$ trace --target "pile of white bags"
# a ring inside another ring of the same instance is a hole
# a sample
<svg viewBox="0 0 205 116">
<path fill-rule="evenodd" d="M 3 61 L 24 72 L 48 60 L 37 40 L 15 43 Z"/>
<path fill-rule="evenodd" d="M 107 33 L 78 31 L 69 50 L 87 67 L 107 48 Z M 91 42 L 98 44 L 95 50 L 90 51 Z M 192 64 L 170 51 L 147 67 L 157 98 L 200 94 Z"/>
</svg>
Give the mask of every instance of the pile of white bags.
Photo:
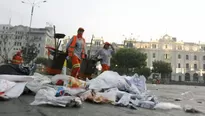
<svg viewBox="0 0 205 116">
<path fill-rule="evenodd" d="M 83 100 L 88 100 L 92 101 L 96 103 L 112 103 L 113 105 L 117 105 L 134 108 L 135 109 L 139 107 L 151 109 L 180 109 L 180 106 L 169 103 L 160 103 L 157 99 L 157 97 L 153 95 L 147 90 L 146 85 L 146 78 L 143 76 L 139 76 L 136 74 L 132 76 L 121 76 L 117 73 L 112 71 L 105 71 L 94 79 L 86 81 L 82 81 L 70 76 L 64 75 L 55 75 L 50 79 L 49 77 L 36 73 L 32 76 L 7 75 L 0 75 L 0 97 L 5 98 L 16 98 L 20 96 L 24 90 L 25 86 L 36 94 L 35 99 L 30 105 L 39 105 L 46 104 L 64 107 L 69 106 L 81 106 Z M 59 80 L 63 82 L 62 86 L 56 85 Z"/>
<path fill-rule="evenodd" d="M 1 98 L 8 99 L 13 98 L 17 98 L 22 94 L 27 83 L 28 82 L 33 80 L 34 78 L 33 76 L 13 75 L 0 75 L 0 89 L 1 87 L 0 92 L 1 93 L 0 96 Z"/>
</svg>

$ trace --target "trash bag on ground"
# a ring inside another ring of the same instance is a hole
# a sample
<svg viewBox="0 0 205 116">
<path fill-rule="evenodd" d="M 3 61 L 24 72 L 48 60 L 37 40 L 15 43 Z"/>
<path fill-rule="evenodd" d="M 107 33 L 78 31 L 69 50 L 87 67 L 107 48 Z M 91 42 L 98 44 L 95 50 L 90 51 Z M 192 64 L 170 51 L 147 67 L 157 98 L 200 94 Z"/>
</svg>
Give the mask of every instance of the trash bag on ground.
<svg viewBox="0 0 205 116">
<path fill-rule="evenodd" d="M 176 105 L 172 103 L 161 102 L 157 104 L 156 105 L 154 108 L 155 109 L 167 110 L 176 109 L 180 110 L 183 108 L 179 105 Z"/>
<path fill-rule="evenodd" d="M 156 103 L 152 101 L 139 101 L 139 105 L 141 108 L 152 109 L 155 107 Z"/>
<path fill-rule="evenodd" d="M 84 93 L 86 90 L 82 88 L 70 88 L 62 86 L 59 86 L 55 87 L 56 89 L 63 92 L 63 94 L 61 96 L 65 95 L 64 94 L 72 96 L 79 96 L 79 94 Z"/>
<path fill-rule="evenodd" d="M 34 80 L 27 83 L 26 86 L 28 89 L 35 93 L 39 91 L 37 90 L 40 90 L 43 85 L 51 83 L 51 79 L 46 76 L 42 75 L 38 73 L 34 73 L 34 77 L 33 75 L 34 79 Z"/>
<path fill-rule="evenodd" d="M 138 74 L 133 75 L 135 76 L 130 77 L 126 76 L 125 78 L 127 82 L 131 85 L 132 85 L 132 84 L 136 86 L 140 92 L 145 92 L 147 90 L 146 83 L 146 78 L 143 76 L 138 76 Z"/>
<path fill-rule="evenodd" d="M 86 86 L 86 82 L 73 77 L 72 76 L 64 75 L 58 74 L 60 75 L 54 75 L 56 76 L 52 77 L 51 82 L 52 80 L 52 83 L 56 85 L 59 81 L 62 81 L 63 82 L 62 85 L 70 88 L 85 88 Z"/>
<path fill-rule="evenodd" d="M 16 83 L 15 82 L 7 81 L 9 80 L 0 79 L 0 93 L 3 93 L 7 91 L 16 85 Z"/>
<path fill-rule="evenodd" d="M 33 76 L 19 75 L 0 75 L 0 79 L 3 79 L 14 82 L 28 82 L 34 80 L 35 77 Z"/>
<path fill-rule="evenodd" d="M 14 98 L 18 98 L 23 92 L 25 88 L 25 86 L 27 82 L 21 82 L 15 83 L 14 87 L 13 85 L 13 83 L 8 81 L 7 80 L 7 85 L 8 83 L 10 87 L 7 87 L 11 89 L 8 89 L 5 91 L 1 93 L 0 97 L 2 98 L 9 99 Z M 4 84 L 0 85 L 0 86 L 4 86 Z M 13 87 L 11 87 L 12 85 Z"/>
<path fill-rule="evenodd" d="M 89 81 L 88 81 L 87 85 L 89 86 L 89 89 L 94 89 L 98 90 L 103 89 L 115 88 L 116 87 L 120 90 L 126 90 L 129 85 L 128 85 L 123 76 L 121 76 L 116 72 L 110 71 L 106 71 L 104 72 L 98 76 L 96 78 Z"/>
<path fill-rule="evenodd" d="M 7 87 L 6 86 L 7 90 L 5 90 L 2 94 L 1 92 L 1 97 L 7 99 L 14 98 L 18 98 L 23 92 L 25 88 L 25 86 L 27 83 L 28 82 L 33 80 L 33 77 L 32 76 L 20 75 L 0 75 L 0 80 L 4 80 L 6 81 L 2 81 L 0 82 L 4 82 L 0 84 L 2 91 L 4 87 L 5 89 L 5 83 Z M 15 82 L 15 86 L 14 84 Z M 9 88 L 11 89 L 8 89 Z"/>
<path fill-rule="evenodd" d="M 128 106 L 130 102 L 131 98 L 131 94 L 127 93 L 126 93 L 124 94 L 123 94 L 121 98 L 120 97 L 119 101 L 116 102 L 115 105 L 124 106 Z"/>
<path fill-rule="evenodd" d="M 49 87 L 43 87 L 45 88 L 41 88 L 37 93 L 35 97 L 35 100 L 30 104 L 33 105 L 41 105 L 46 104 L 51 105 L 64 107 L 68 106 L 72 107 L 76 106 L 78 107 L 82 105 L 82 103 L 79 97 L 69 96 L 63 96 L 55 97 L 57 92 L 57 90 L 53 88 Z"/>
<path fill-rule="evenodd" d="M 112 88 L 110 89 L 103 91 L 105 92 L 100 92 L 92 90 L 89 90 L 79 95 L 82 101 L 88 101 L 96 103 L 113 103 L 113 104 L 115 103 L 118 89 L 116 88 Z"/>
<path fill-rule="evenodd" d="M 12 64 L 4 64 L 6 65 L 1 65 L 0 68 L 0 74 L 4 74 L 15 75 L 30 75 L 30 71 L 29 67 L 23 67 L 22 65 Z"/>
</svg>

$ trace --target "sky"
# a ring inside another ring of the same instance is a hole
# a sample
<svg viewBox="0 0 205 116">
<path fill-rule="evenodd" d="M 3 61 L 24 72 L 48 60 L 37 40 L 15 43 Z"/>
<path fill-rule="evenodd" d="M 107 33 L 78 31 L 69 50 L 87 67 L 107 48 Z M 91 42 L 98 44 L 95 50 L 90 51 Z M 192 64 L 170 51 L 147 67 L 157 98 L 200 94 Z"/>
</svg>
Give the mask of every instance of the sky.
<svg viewBox="0 0 205 116">
<path fill-rule="evenodd" d="M 56 31 L 59 32 L 64 33 L 69 36 L 76 34 L 78 27 L 83 27 L 85 30 L 84 36 L 89 42 L 93 33 L 97 37 L 103 37 L 106 41 L 113 42 L 122 43 L 125 37 L 129 38 L 131 36 L 139 40 L 146 41 L 150 41 L 150 39 L 159 39 L 159 37 L 168 34 L 171 36 L 176 37 L 178 41 L 182 40 L 188 42 L 205 42 L 205 6 L 205 0 L 47 0 L 47 2 L 40 4 L 40 7 L 35 7 L 34 12 L 33 18 L 32 27 L 45 27 L 47 22 L 54 24 L 56 27 Z M 0 0 L 0 24 L 6 24 L 9 22 L 9 18 L 12 17 L 12 25 L 29 25 L 31 6 L 27 4 L 22 4 L 20 0 Z M 23 0 L 28 2 L 29 0 Z M 37 2 L 42 0 L 36 0 Z M 30 0 L 32 2 L 35 0 Z"/>
</svg>

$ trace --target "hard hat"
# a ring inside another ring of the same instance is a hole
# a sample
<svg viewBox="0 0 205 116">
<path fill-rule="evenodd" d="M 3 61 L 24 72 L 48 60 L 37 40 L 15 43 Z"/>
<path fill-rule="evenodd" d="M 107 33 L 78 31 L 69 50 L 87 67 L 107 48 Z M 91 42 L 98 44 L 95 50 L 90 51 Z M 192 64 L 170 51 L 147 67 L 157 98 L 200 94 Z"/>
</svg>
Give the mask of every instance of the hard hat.
<svg viewBox="0 0 205 116">
<path fill-rule="evenodd" d="M 84 28 L 81 27 L 77 30 L 79 31 L 83 31 L 84 33 Z"/>
<path fill-rule="evenodd" d="M 106 45 L 110 45 L 110 43 L 108 42 L 103 43 Z"/>
</svg>

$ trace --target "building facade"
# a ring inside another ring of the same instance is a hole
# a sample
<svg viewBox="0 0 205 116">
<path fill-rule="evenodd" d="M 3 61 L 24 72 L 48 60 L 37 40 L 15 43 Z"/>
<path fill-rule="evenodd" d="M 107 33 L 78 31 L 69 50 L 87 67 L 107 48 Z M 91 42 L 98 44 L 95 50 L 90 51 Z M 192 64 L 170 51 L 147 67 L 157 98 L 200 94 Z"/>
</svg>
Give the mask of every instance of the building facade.
<svg viewBox="0 0 205 116">
<path fill-rule="evenodd" d="M 157 40 L 152 40 L 148 42 L 145 42 L 133 40 L 125 40 L 124 43 L 125 47 L 130 47 L 141 48 L 143 52 L 147 54 L 148 59 L 147 60 L 147 66 L 151 68 L 152 70 L 152 62 L 156 60 L 160 60 L 165 61 L 171 63 L 172 69 L 172 76 L 171 80 L 176 81 L 187 81 L 204 82 L 205 80 L 205 44 L 201 43 L 190 43 L 181 41 L 177 41 L 175 37 L 172 37 L 166 34 L 166 35 Z"/>
<path fill-rule="evenodd" d="M 22 46 L 23 48 L 26 44 L 27 43 L 35 43 L 39 49 L 40 53 L 39 52 L 38 57 L 47 57 L 47 51 L 45 47 L 48 46 L 53 46 L 54 44 L 53 34 L 53 29 L 52 27 L 38 28 L 31 28 L 30 32 L 28 35 L 29 29 L 29 28 L 25 26 L 20 25 L 16 26 L 6 25 L 0 25 L 0 62 L 2 62 L 4 58 L 5 59 L 12 59 L 13 55 L 18 51 L 22 50 Z"/>
</svg>

